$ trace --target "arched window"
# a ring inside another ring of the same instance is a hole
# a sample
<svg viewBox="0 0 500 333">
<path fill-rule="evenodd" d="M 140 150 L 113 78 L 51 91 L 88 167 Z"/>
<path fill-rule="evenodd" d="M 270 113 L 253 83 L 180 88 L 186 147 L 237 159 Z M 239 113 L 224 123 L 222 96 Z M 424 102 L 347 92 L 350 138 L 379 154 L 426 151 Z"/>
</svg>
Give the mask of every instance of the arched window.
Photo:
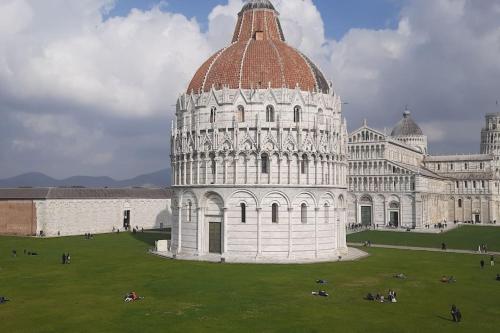
<svg viewBox="0 0 500 333">
<path fill-rule="evenodd" d="M 243 106 L 241 105 L 239 106 L 238 107 L 237 118 L 239 123 L 245 122 L 245 110 Z"/>
<path fill-rule="evenodd" d="M 216 162 L 215 157 L 212 157 L 211 164 L 211 169 L 212 175 L 215 175 L 216 171 Z"/>
<path fill-rule="evenodd" d="M 261 158 L 261 172 L 264 174 L 268 174 L 269 172 L 269 158 L 267 154 L 263 154 Z"/>
<path fill-rule="evenodd" d="M 192 203 L 190 200 L 188 203 L 188 222 L 192 222 Z"/>
<path fill-rule="evenodd" d="M 325 204 L 324 207 L 324 211 L 325 223 L 328 223 L 329 221 L 329 217 L 330 219 L 329 214 L 330 208 L 328 204 Z"/>
<path fill-rule="evenodd" d="M 274 122 L 275 120 L 275 116 L 274 107 L 272 105 L 268 105 L 266 108 L 266 122 Z"/>
<path fill-rule="evenodd" d="M 307 173 L 307 169 L 308 161 L 307 155 L 303 155 L 301 162 L 301 174 L 305 174 Z"/>
<path fill-rule="evenodd" d="M 461 208 L 462 208 L 462 199 L 459 199 L 458 202 L 458 207 Z"/>
<path fill-rule="evenodd" d="M 210 123 L 215 123 L 216 121 L 216 107 L 212 107 L 210 113 Z"/>
<path fill-rule="evenodd" d="M 465 163 L 464 168 L 465 166 L 465 170 L 468 170 L 468 163 Z"/>
<path fill-rule="evenodd" d="M 301 206 L 301 223 L 307 223 L 307 205 L 304 203 L 302 203 Z"/>
<path fill-rule="evenodd" d="M 320 108 L 318 111 L 318 124 L 322 125 L 325 124 L 325 116 L 322 109 Z"/>
<path fill-rule="evenodd" d="M 241 203 L 240 205 L 241 211 L 241 223 L 246 223 L 246 205 L 245 203 Z"/>
<path fill-rule="evenodd" d="M 279 213 L 278 215 L 279 209 L 279 207 L 277 203 L 273 203 L 272 206 L 272 223 L 278 223 Z"/>
<path fill-rule="evenodd" d="M 295 123 L 299 123 L 300 121 L 301 111 L 301 107 L 299 106 L 295 106 L 294 109 L 294 121 Z"/>
</svg>

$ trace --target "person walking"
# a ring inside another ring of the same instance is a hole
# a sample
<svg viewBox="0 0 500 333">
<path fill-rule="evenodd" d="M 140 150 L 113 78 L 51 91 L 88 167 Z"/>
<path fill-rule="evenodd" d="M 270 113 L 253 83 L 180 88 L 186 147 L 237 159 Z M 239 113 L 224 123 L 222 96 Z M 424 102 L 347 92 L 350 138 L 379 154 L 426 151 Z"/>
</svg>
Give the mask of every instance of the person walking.
<svg viewBox="0 0 500 333">
<path fill-rule="evenodd" d="M 70 264 L 71 260 L 70 253 L 67 253 L 66 258 L 66 263 L 69 264 Z"/>
<path fill-rule="evenodd" d="M 66 255 L 64 252 L 62 255 L 62 264 L 66 264 Z"/>
<path fill-rule="evenodd" d="M 485 262 L 483 261 L 485 260 L 481 260 L 480 263 L 481 269 L 484 269 Z"/>
<path fill-rule="evenodd" d="M 495 259 L 493 255 L 491 256 L 490 257 L 490 265 L 493 267 L 495 264 Z"/>
</svg>

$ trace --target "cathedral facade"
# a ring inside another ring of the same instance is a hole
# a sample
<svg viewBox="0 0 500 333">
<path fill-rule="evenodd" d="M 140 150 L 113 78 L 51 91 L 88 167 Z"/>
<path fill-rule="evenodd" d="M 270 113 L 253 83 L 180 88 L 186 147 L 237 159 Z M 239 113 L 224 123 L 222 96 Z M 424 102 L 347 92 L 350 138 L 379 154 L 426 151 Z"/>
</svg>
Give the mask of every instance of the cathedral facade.
<svg viewBox="0 0 500 333">
<path fill-rule="evenodd" d="M 499 160 L 500 152 L 500 114 L 487 114 L 485 127 L 481 130 L 481 154 L 448 155 L 434 156 L 428 154 L 427 138 L 412 117 L 409 111 L 405 111 L 402 119 L 394 128 L 390 135 L 371 128 L 365 122 L 363 126 L 349 135 L 349 178 L 348 223 L 369 226 L 420 229 L 443 223 L 463 222 L 488 224 L 496 222 L 500 216 Z"/>
<path fill-rule="evenodd" d="M 219 256 L 225 260 L 270 261 L 337 258 L 347 252 L 345 232 L 347 201 L 347 127 L 341 111 L 341 99 L 316 65 L 303 54 L 286 44 L 278 13 L 269 0 L 252 0 L 246 2 L 239 14 L 231 44 L 208 59 L 195 74 L 187 90 L 179 98 L 176 109 L 176 119 L 172 129 L 171 150 L 173 196 L 172 201 L 173 216 L 171 252 L 177 255 Z"/>
</svg>

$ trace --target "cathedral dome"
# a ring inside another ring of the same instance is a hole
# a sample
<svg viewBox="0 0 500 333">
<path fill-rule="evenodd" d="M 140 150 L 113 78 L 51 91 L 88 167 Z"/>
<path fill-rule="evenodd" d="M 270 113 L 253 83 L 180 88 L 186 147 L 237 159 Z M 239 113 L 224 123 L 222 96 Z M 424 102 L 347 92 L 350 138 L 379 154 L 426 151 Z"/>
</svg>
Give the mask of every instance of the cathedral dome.
<svg viewBox="0 0 500 333">
<path fill-rule="evenodd" d="M 403 114 L 403 118 L 394 128 L 391 134 L 392 137 L 417 136 L 422 136 L 423 132 L 421 129 L 411 117 L 410 111 L 406 110 Z"/>
<path fill-rule="evenodd" d="M 188 93 L 208 92 L 213 87 L 218 90 L 227 87 L 232 89 L 273 88 L 294 88 L 298 86 L 301 90 L 328 93 L 330 89 L 330 85 L 318 67 L 306 56 L 286 43 L 277 12 L 269 0 L 249 0 L 245 4 L 239 14 L 231 45 L 219 51 L 208 59 L 197 71 L 188 87 Z"/>
</svg>

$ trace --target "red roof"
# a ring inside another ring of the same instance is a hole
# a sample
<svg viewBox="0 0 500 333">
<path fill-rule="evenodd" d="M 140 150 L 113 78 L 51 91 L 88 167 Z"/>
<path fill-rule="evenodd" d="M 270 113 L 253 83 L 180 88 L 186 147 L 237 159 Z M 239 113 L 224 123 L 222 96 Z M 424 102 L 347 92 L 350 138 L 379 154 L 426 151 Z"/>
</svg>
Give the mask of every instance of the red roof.
<svg viewBox="0 0 500 333">
<path fill-rule="evenodd" d="M 225 86 L 234 89 L 267 88 L 270 84 L 271 88 L 294 88 L 298 85 L 301 90 L 329 93 L 329 85 L 321 71 L 304 55 L 286 43 L 281 27 L 277 12 L 268 0 L 254 0 L 247 2 L 239 14 L 231 45 L 219 51 L 211 57 L 199 68 L 188 87 L 188 92 L 207 92 L 213 87 L 220 89 Z"/>
</svg>

